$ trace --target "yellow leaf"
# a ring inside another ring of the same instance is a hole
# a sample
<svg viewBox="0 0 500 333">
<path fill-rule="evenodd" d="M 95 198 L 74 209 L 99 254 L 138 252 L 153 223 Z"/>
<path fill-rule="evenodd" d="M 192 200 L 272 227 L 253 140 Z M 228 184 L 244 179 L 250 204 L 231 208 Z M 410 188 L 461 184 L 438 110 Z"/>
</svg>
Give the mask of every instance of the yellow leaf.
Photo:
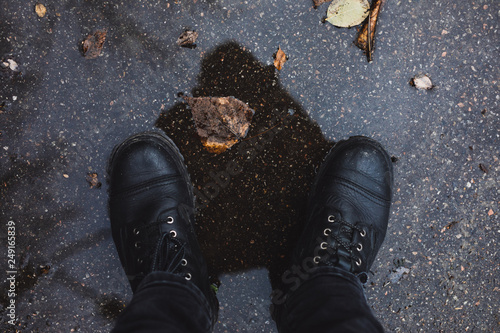
<svg viewBox="0 0 500 333">
<path fill-rule="evenodd" d="M 41 18 L 45 16 L 46 12 L 47 11 L 45 6 L 43 4 L 39 3 L 38 2 L 35 6 L 35 11 L 40 18 L 41 16 Z"/>
<path fill-rule="evenodd" d="M 327 16 L 326 21 L 338 27 L 350 27 L 358 25 L 364 21 L 368 15 L 370 7 L 368 0 L 334 0 L 330 5 L 327 12 Z"/>
<path fill-rule="evenodd" d="M 280 47 L 279 47 L 277 52 L 274 55 L 274 66 L 279 70 L 281 70 L 285 62 L 288 60 L 286 55 Z"/>
</svg>

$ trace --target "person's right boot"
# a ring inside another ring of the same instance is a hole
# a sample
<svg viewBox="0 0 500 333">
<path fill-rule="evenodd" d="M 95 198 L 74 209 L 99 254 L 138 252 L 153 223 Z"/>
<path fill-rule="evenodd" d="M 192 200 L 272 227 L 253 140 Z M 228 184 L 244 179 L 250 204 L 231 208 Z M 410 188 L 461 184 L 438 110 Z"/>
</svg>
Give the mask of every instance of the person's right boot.
<svg viewBox="0 0 500 333">
<path fill-rule="evenodd" d="M 198 288 L 206 299 L 208 305 L 213 327 L 216 321 L 218 312 L 218 302 L 209 282 L 206 263 L 202 255 L 197 239 L 194 227 L 194 212 L 195 208 L 193 191 L 187 170 L 183 162 L 183 158 L 172 140 L 160 133 L 151 132 L 134 135 L 114 148 L 108 167 L 108 173 L 110 177 L 109 198 L 109 209 L 112 235 L 121 261 L 134 293 L 143 286 L 143 282 L 150 273 L 163 272 L 171 274 L 179 284 L 179 279 L 191 288 Z"/>
<path fill-rule="evenodd" d="M 366 283 L 368 274 L 386 234 L 392 197 L 393 176 L 392 161 L 381 145 L 372 139 L 364 137 L 353 137 L 340 142 L 329 152 L 318 173 L 309 199 L 306 225 L 292 256 L 292 265 L 303 267 L 314 265 L 318 267 L 325 266 L 335 267 L 353 274 L 359 278 L 362 283 Z"/>
</svg>

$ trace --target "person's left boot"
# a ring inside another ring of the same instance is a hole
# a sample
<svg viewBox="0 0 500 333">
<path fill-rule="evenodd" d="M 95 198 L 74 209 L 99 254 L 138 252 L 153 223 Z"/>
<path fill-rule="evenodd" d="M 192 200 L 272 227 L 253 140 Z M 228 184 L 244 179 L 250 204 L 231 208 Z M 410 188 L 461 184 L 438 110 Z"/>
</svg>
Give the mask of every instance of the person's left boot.
<svg viewBox="0 0 500 333">
<path fill-rule="evenodd" d="M 209 282 L 206 264 L 198 244 L 194 228 L 194 197 L 191 183 L 182 156 L 173 142 L 167 137 L 155 132 L 134 135 L 115 147 L 109 162 L 108 173 L 110 177 L 109 194 L 109 212 L 113 238 L 121 261 L 134 293 L 141 282 L 149 273 L 159 271 L 171 273 L 185 278 L 201 290 L 211 307 L 213 322 L 217 319 L 218 303 Z"/>
</svg>

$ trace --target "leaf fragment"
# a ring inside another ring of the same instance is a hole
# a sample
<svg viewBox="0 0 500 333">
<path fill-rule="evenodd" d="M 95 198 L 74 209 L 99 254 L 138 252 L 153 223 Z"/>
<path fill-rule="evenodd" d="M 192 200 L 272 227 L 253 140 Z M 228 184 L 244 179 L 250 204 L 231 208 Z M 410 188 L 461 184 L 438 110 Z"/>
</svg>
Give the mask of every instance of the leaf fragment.
<svg viewBox="0 0 500 333">
<path fill-rule="evenodd" d="M 327 16 L 326 20 L 333 25 L 339 27 L 350 27 L 358 25 L 363 22 L 368 15 L 370 7 L 368 0 L 333 0 L 329 7 L 327 11 Z"/>
<path fill-rule="evenodd" d="M 8 66 L 11 70 L 15 72 L 18 71 L 18 65 L 15 61 L 11 59 L 7 59 Z"/>
<path fill-rule="evenodd" d="M 193 48 L 197 47 L 195 43 L 199 35 L 198 32 L 190 30 L 186 30 L 181 34 L 177 40 L 177 44 L 182 47 Z"/>
<path fill-rule="evenodd" d="M 409 274 L 410 270 L 411 269 L 402 266 L 397 268 L 392 272 L 388 275 L 388 276 L 392 283 L 396 283 L 403 278 L 403 275 L 405 275 Z"/>
<path fill-rule="evenodd" d="M 286 62 L 288 59 L 288 58 L 282 49 L 279 47 L 277 52 L 273 55 L 274 59 L 274 66 L 279 70 L 281 70 L 283 66 Z"/>
<path fill-rule="evenodd" d="M 313 4 L 315 9 L 317 8 L 324 3 L 332 1 L 333 0 L 313 0 Z"/>
<path fill-rule="evenodd" d="M 106 39 L 107 30 L 96 30 L 94 33 L 89 35 L 83 42 L 83 54 L 86 59 L 92 59 L 97 58 L 100 54 Z"/>
<path fill-rule="evenodd" d="M 183 97 L 190 107 L 197 132 L 201 139 L 202 143 L 209 152 L 219 154 L 225 151 L 247 135 L 251 121 L 255 112 L 245 103 L 233 97 Z"/>
<path fill-rule="evenodd" d="M 435 87 L 432 83 L 431 78 L 424 74 L 419 74 L 410 80 L 409 84 L 420 90 L 429 90 Z"/>
<path fill-rule="evenodd" d="M 384 1 L 385 0 L 374 0 L 371 6 L 370 13 L 367 20 L 359 31 L 357 39 L 355 40 L 355 44 L 366 53 L 367 58 L 368 62 L 372 62 L 372 56 L 374 47 L 374 43 L 376 26 L 381 7 Z"/>
<path fill-rule="evenodd" d="M 480 163 L 479 166 L 480 170 L 484 173 L 486 174 L 488 173 L 488 169 L 487 168 L 484 164 Z"/>
<path fill-rule="evenodd" d="M 43 18 L 46 14 L 47 11 L 45 6 L 44 5 L 40 3 L 36 3 L 35 7 L 35 11 L 37 15 L 41 18 Z"/>
<path fill-rule="evenodd" d="M 93 172 L 86 174 L 86 180 L 89 184 L 91 188 L 101 188 L 102 184 L 98 179 L 98 174 L 94 172 Z"/>
</svg>

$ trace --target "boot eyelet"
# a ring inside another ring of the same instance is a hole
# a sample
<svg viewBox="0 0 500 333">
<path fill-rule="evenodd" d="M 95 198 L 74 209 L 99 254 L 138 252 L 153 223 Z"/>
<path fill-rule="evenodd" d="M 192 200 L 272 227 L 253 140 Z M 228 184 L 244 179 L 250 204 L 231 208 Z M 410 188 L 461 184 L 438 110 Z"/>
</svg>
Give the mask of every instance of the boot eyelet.
<svg viewBox="0 0 500 333">
<path fill-rule="evenodd" d="M 140 232 L 141 231 L 136 228 L 135 229 L 134 227 L 133 232 L 135 235 L 139 235 Z"/>
<path fill-rule="evenodd" d="M 177 236 L 177 232 L 175 230 L 171 230 L 170 233 L 171 236 L 175 238 Z"/>
<path fill-rule="evenodd" d="M 332 223 L 335 222 L 335 217 L 333 215 L 329 215 L 328 218 L 328 222 Z"/>
<path fill-rule="evenodd" d="M 137 241 L 136 243 L 135 241 L 134 247 L 139 249 L 140 247 L 141 249 L 141 242 Z"/>
<path fill-rule="evenodd" d="M 367 234 L 365 229 L 361 229 L 363 230 L 360 232 L 361 237 L 365 237 L 366 235 Z"/>
<path fill-rule="evenodd" d="M 314 263 L 317 264 L 320 262 L 320 257 L 319 256 L 315 256 L 313 259 Z"/>
<path fill-rule="evenodd" d="M 323 242 L 320 244 L 320 248 L 324 250 L 327 249 L 327 245 L 329 245 L 325 242 Z"/>
<path fill-rule="evenodd" d="M 361 243 L 358 243 L 357 247 L 356 248 L 358 252 L 362 251 L 363 247 Z"/>
<path fill-rule="evenodd" d="M 174 222 L 174 218 L 170 216 L 168 216 L 167 221 L 168 224 L 173 224 Z"/>
<path fill-rule="evenodd" d="M 182 259 L 181 261 L 181 265 L 183 266 L 187 266 L 188 263 L 186 259 Z"/>
<path fill-rule="evenodd" d="M 361 266 L 362 262 L 360 258 L 357 258 L 355 262 L 355 263 L 357 266 Z"/>
<path fill-rule="evenodd" d="M 192 276 L 190 273 L 187 273 L 185 277 L 186 280 L 191 280 Z"/>
<path fill-rule="evenodd" d="M 331 234 L 331 229 L 327 228 L 324 230 L 324 235 L 327 236 Z"/>
</svg>

